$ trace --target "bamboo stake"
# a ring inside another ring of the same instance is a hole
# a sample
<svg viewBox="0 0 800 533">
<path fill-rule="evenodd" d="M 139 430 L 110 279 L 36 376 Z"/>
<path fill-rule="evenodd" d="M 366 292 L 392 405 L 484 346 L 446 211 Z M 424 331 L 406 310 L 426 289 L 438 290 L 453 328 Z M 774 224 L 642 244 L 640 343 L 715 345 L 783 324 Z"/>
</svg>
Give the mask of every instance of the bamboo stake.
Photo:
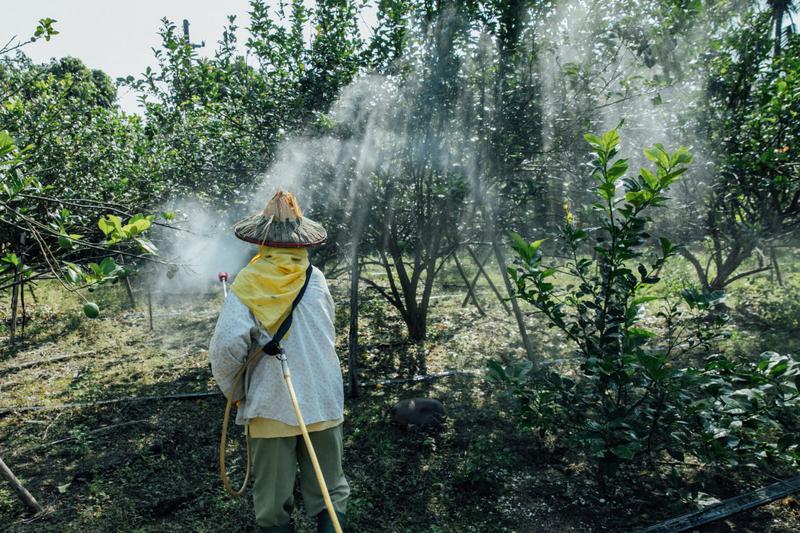
<svg viewBox="0 0 800 533">
<path fill-rule="evenodd" d="M 19 481 L 4 461 L 0 457 L 0 473 L 4 479 L 6 479 L 25 505 L 35 514 L 43 512 L 43 508 L 23 485 Z"/>
</svg>

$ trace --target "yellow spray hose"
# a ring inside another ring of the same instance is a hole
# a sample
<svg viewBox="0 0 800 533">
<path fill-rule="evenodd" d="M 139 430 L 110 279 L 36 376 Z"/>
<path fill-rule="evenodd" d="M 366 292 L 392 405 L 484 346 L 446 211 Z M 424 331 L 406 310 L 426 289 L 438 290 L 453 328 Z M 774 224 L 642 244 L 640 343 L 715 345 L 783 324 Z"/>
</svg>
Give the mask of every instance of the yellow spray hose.
<svg viewBox="0 0 800 533">
<path fill-rule="evenodd" d="M 282 372 L 286 383 L 297 420 L 299 424 L 315 473 L 325 504 L 336 533 L 343 533 L 332 503 L 317 457 L 301 412 L 291 379 L 291 375 L 284 352 L 277 356 L 281 363 Z M 233 488 L 227 475 L 225 464 L 225 451 L 230 413 L 233 402 L 228 398 L 224 416 L 220 446 L 220 473 L 226 492 L 232 496 L 241 496 L 244 492 L 250 475 L 252 459 L 249 432 L 246 433 L 247 447 L 247 462 L 245 478 L 241 486 L 237 491 Z M 260 347 L 250 355 L 245 363 L 235 376 L 233 391 L 237 390 L 247 368 L 254 365 L 265 354 Z"/>
<path fill-rule="evenodd" d="M 223 419 L 222 429 L 220 443 L 220 450 L 219 461 L 221 478 L 225 489 L 228 494 L 235 497 L 243 495 L 250 476 L 252 457 L 250 443 L 249 432 L 246 427 L 246 437 L 247 457 L 245 478 L 241 486 L 238 490 L 234 489 L 227 474 L 225 461 L 228 427 L 233 400 L 230 396 L 227 401 Z M 238 390 L 246 370 L 250 366 L 262 358 L 263 352 L 259 349 L 249 356 L 234 378 L 234 386 L 231 394 Z"/>
</svg>

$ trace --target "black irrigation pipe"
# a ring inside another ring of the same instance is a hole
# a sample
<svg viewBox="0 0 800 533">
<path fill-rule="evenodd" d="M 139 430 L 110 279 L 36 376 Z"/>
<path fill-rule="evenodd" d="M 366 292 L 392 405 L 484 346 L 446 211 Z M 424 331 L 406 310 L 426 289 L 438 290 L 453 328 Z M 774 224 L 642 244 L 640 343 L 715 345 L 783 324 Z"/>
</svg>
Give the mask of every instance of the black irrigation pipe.
<svg viewBox="0 0 800 533">
<path fill-rule="evenodd" d="M 187 400 L 221 396 L 221 391 L 207 391 L 180 393 L 167 395 L 126 397 L 86 402 L 69 403 L 50 406 L 29 406 L 11 407 L 0 406 L 0 418 L 12 413 L 21 412 L 59 410 L 99 406 L 118 403 L 125 403 L 178 400 Z M 426 381 L 458 375 L 466 375 L 471 376 L 480 374 L 480 371 L 446 371 L 442 372 L 409 378 L 393 379 L 359 383 L 359 385 L 369 387 Z"/>
<path fill-rule="evenodd" d="M 764 505 L 794 493 L 800 491 L 800 475 L 754 490 L 726 500 L 702 510 L 679 516 L 635 531 L 634 533 L 677 533 L 696 528 L 703 525 L 720 520 L 736 513 Z"/>
</svg>

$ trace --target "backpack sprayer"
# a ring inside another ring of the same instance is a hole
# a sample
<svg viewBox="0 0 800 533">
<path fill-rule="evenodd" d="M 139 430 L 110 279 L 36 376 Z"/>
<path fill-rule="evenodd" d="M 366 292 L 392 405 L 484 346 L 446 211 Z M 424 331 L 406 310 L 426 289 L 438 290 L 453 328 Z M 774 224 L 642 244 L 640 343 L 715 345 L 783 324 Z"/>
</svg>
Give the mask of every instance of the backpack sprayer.
<svg viewBox="0 0 800 533">
<path fill-rule="evenodd" d="M 281 324 L 272 339 L 263 346 L 259 346 L 250 353 L 245 362 L 235 376 L 233 391 L 237 390 L 248 367 L 255 366 L 265 354 L 276 357 L 280 361 L 283 376 L 287 386 L 293 408 L 304 439 L 325 504 L 336 533 L 343 533 L 332 503 L 317 457 L 301 412 L 291 379 L 291 375 L 284 349 L 280 346 L 280 342 L 291 325 L 293 310 L 299 302 L 304 294 L 312 273 L 312 265 L 308 266 L 304 283 L 300 291 L 293 301 L 291 311 Z M 228 398 L 223 421 L 220 445 L 220 473 L 226 492 L 232 496 L 240 496 L 244 493 L 250 474 L 252 459 L 249 435 L 246 435 L 247 449 L 247 462 L 245 478 L 241 486 L 237 491 L 233 488 L 227 475 L 225 464 L 225 451 L 230 413 L 233 402 L 231 398 Z M 227 284 L 228 276 L 227 272 L 220 272 L 218 276 L 219 280 L 222 284 L 224 295 L 227 299 Z"/>
</svg>

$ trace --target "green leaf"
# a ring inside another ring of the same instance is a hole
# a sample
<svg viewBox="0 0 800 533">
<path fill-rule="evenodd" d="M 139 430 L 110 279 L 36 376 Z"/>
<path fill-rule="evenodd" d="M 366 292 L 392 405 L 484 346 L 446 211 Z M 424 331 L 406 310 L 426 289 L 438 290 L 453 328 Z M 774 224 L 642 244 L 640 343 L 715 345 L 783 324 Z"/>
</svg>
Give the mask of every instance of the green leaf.
<svg viewBox="0 0 800 533">
<path fill-rule="evenodd" d="M 620 143 L 620 137 L 618 131 L 615 129 L 613 129 L 603 134 L 601 141 L 605 151 L 609 152 L 618 147 Z"/>
<path fill-rule="evenodd" d="M 777 445 L 778 451 L 782 453 L 786 451 L 790 446 L 796 445 L 800 443 L 800 435 L 792 433 L 786 433 L 778 440 Z"/>
<path fill-rule="evenodd" d="M 659 181 L 657 177 L 653 172 L 646 168 L 642 167 L 640 170 L 640 175 L 644 181 L 651 190 L 654 190 L 658 187 Z"/>
<path fill-rule="evenodd" d="M 590 133 L 584 134 L 584 139 L 594 148 L 599 149 L 603 149 L 603 142 L 601 138 L 595 135 Z"/>
<path fill-rule="evenodd" d="M 73 245 L 71 239 L 66 236 L 62 235 L 58 237 L 58 243 L 60 247 L 67 250 L 72 249 Z"/>
<path fill-rule="evenodd" d="M 0 130 L 0 155 L 4 155 L 11 152 L 15 147 L 13 139 L 7 130 Z"/>
<path fill-rule="evenodd" d="M 693 158 L 686 147 L 680 147 L 673 153 L 670 159 L 670 166 L 675 167 L 681 164 L 688 164 L 692 162 Z"/>
<path fill-rule="evenodd" d="M 625 200 L 631 204 L 638 207 L 642 205 L 646 202 L 647 198 L 648 191 L 641 190 L 643 191 L 630 191 L 625 194 Z"/>
<path fill-rule="evenodd" d="M 599 185 L 597 188 L 600 196 L 607 201 L 609 201 L 614 198 L 616 188 L 614 183 L 608 182 Z"/>
<path fill-rule="evenodd" d="M 114 226 L 112 222 L 105 217 L 101 217 L 98 222 L 98 227 L 107 238 L 114 230 Z"/>
<path fill-rule="evenodd" d="M 669 255 L 674 251 L 674 247 L 670 241 L 665 237 L 658 238 L 662 248 L 662 253 L 665 257 Z"/>
<path fill-rule="evenodd" d="M 611 448 L 610 451 L 615 455 L 623 459 L 630 460 L 635 456 L 636 450 L 628 446 L 620 445 Z"/>
<path fill-rule="evenodd" d="M 104 275 L 110 274 L 115 271 L 118 267 L 112 257 L 105 257 L 101 262 L 99 266 L 99 271 Z"/>
<path fill-rule="evenodd" d="M 149 254 L 154 255 L 158 255 L 158 250 L 156 246 L 149 240 L 141 237 L 135 237 L 133 240 L 140 246 L 143 251 Z"/>
<path fill-rule="evenodd" d="M 538 251 L 541 246 L 547 239 L 541 239 L 531 243 L 529 246 L 530 252 L 534 252 Z"/>
<path fill-rule="evenodd" d="M 627 159 L 619 159 L 608 169 L 607 174 L 607 179 L 610 181 L 616 181 L 618 178 L 626 173 L 628 169 L 628 164 Z"/>
<path fill-rule="evenodd" d="M 503 366 L 499 362 L 495 360 L 490 360 L 487 362 L 488 372 L 487 377 L 491 380 L 499 382 L 508 382 L 508 377 Z"/>
<path fill-rule="evenodd" d="M 71 283 L 75 285 L 81 284 L 84 278 L 84 274 L 80 266 L 69 262 L 65 262 L 65 266 L 64 271 L 66 279 Z"/>
<path fill-rule="evenodd" d="M 515 232 L 510 232 L 509 235 L 511 239 L 511 243 L 513 248 L 521 255 L 527 259 L 528 242 Z"/>
<path fill-rule="evenodd" d="M 17 268 L 21 265 L 21 261 L 17 255 L 17 254 L 12 252 L 6 254 L 2 257 L 2 261 L 13 266 Z"/>
<path fill-rule="evenodd" d="M 668 155 L 660 144 L 656 144 L 651 148 L 644 148 L 643 151 L 645 156 L 651 161 L 655 163 L 659 166 L 663 168 L 669 168 L 669 159 Z"/>
</svg>

